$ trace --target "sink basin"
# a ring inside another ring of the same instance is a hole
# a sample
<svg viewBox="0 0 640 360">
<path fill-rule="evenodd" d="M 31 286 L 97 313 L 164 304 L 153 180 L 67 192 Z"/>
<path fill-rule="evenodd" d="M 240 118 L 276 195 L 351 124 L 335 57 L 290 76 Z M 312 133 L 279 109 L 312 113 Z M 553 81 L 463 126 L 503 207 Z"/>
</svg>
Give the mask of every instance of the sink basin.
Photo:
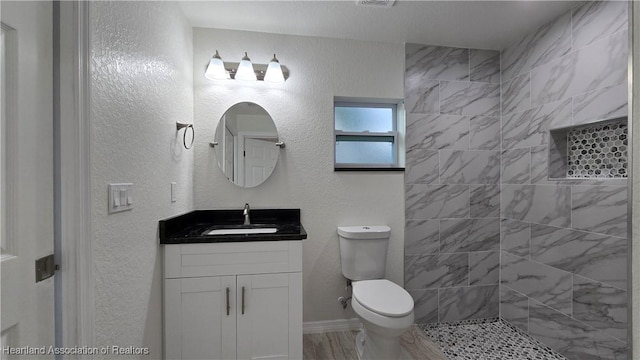
<svg viewBox="0 0 640 360">
<path fill-rule="evenodd" d="M 277 232 L 277 228 L 254 228 L 252 229 L 218 229 L 212 230 L 206 233 L 206 235 L 222 235 L 243 234 L 260 234 L 273 233 Z"/>
<path fill-rule="evenodd" d="M 221 225 L 215 226 L 205 231 L 203 235 L 234 235 L 257 234 L 265 234 L 276 233 L 278 229 L 275 225 L 269 224 L 256 224 L 252 225 Z"/>
</svg>

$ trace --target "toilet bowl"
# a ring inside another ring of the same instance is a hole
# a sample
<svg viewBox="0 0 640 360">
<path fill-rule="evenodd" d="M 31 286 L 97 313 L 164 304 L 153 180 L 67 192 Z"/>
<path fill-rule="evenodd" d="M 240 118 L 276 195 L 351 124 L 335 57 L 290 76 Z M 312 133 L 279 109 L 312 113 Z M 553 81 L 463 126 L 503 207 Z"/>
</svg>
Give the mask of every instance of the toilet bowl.
<svg viewBox="0 0 640 360">
<path fill-rule="evenodd" d="M 352 306 L 356 314 L 363 324 L 363 328 L 356 338 L 356 348 L 360 359 L 399 359 L 401 351 L 400 346 L 400 336 L 410 328 L 414 321 L 413 300 L 407 291 L 390 281 L 383 279 L 377 280 L 365 280 L 353 282 L 353 289 Z"/>
</svg>

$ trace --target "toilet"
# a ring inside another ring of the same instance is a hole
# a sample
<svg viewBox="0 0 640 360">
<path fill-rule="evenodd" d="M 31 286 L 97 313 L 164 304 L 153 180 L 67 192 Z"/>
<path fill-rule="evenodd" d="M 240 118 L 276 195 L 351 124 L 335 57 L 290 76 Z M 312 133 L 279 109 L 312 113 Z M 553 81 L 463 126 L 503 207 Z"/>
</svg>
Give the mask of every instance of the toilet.
<svg viewBox="0 0 640 360">
<path fill-rule="evenodd" d="M 410 294 L 404 289 L 391 281 L 384 279 L 385 274 L 387 250 L 391 229 L 387 226 L 347 226 L 338 228 L 340 243 L 341 269 L 344 276 L 352 281 L 352 306 L 354 311 L 363 324 L 363 328 L 356 338 L 356 347 L 359 358 L 363 360 L 376 359 L 401 359 L 400 336 L 411 327 L 414 321 L 414 303 Z"/>
</svg>

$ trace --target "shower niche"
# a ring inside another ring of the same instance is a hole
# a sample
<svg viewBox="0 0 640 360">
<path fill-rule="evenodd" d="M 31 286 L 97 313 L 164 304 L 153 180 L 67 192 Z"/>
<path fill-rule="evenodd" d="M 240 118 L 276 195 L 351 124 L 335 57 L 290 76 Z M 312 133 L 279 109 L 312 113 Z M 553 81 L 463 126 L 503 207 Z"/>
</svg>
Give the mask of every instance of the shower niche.
<svg viewBox="0 0 640 360">
<path fill-rule="evenodd" d="M 595 179 L 627 179 L 628 165 L 627 156 L 628 144 L 627 117 L 623 117 L 587 124 L 549 130 L 550 134 L 548 167 L 550 180 Z"/>
</svg>

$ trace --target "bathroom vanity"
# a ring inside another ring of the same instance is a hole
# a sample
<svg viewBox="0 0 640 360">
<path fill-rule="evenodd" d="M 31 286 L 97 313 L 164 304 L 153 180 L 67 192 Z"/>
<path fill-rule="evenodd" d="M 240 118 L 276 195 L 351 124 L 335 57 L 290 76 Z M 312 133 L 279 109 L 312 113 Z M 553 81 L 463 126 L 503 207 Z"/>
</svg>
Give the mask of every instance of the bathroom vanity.
<svg viewBox="0 0 640 360">
<path fill-rule="evenodd" d="M 164 248 L 164 359 L 302 359 L 302 241 L 308 236 L 300 223 L 300 209 L 251 210 L 251 224 L 244 225 L 242 210 L 218 210 L 196 211 L 159 222 L 160 240 Z"/>
</svg>

